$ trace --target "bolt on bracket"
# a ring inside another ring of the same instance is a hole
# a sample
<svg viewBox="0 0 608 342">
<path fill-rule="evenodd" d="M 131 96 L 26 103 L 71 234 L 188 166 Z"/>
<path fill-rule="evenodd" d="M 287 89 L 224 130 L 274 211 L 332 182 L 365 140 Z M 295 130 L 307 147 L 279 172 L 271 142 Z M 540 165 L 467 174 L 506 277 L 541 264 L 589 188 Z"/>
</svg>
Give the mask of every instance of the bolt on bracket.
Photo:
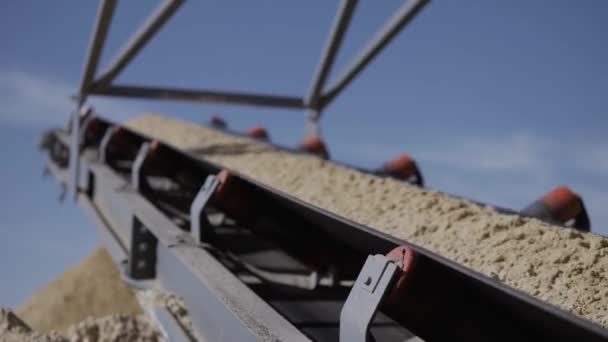
<svg viewBox="0 0 608 342">
<path fill-rule="evenodd" d="M 132 223 L 131 245 L 129 252 L 129 259 L 127 265 L 127 271 L 129 277 L 136 280 L 143 279 L 150 279 L 155 277 L 156 271 L 156 249 L 158 241 L 156 237 L 149 231 L 137 217 L 133 216 Z"/>
<path fill-rule="evenodd" d="M 384 299 L 390 290 L 394 279 L 399 267 L 383 255 L 369 255 L 351 290 L 347 299 L 342 309 L 340 317 L 340 325 L 339 340 L 343 342 L 347 341 L 352 342 L 368 342 L 373 339 L 369 331 L 369 327 L 382 303 Z"/>
</svg>

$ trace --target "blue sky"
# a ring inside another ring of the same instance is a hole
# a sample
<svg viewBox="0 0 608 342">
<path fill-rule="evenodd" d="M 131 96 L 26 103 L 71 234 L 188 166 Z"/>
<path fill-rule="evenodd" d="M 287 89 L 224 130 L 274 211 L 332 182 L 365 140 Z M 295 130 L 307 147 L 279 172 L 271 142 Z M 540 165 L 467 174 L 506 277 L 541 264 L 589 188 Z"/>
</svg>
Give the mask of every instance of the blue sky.
<svg viewBox="0 0 608 342">
<path fill-rule="evenodd" d="M 334 159 L 372 168 L 403 151 L 417 158 L 430 188 L 519 209 L 557 185 L 568 185 L 584 197 L 596 232 L 608 234 L 608 95 L 608 20 L 608 2 L 600 0 L 572 1 L 433 1 L 323 114 L 323 133 Z M 58 204 L 59 189 L 51 179 L 41 179 L 44 156 L 34 149 L 42 130 L 65 123 L 72 106 L 67 97 L 76 90 L 97 5 L 95 1 L 52 2 L 8 0 L 0 3 L 0 153 L 4 161 L 0 174 L 4 195 L 0 199 L 0 269 L 3 275 L 0 284 L 0 306 L 16 306 L 53 276 L 89 253 L 98 241 L 94 227 L 71 203 Z M 215 1 L 199 2 L 189 1 L 117 80 L 123 83 L 193 87 L 303 95 L 307 90 L 338 2 Z M 213 112 L 223 115 L 234 129 L 241 130 L 260 123 L 269 128 L 273 140 L 291 146 L 303 137 L 304 112 L 290 110 L 169 103 L 95 98 L 91 101 L 100 112 L 120 121 L 146 111 L 167 113 L 196 122 L 205 122 Z M 361 1 L 334 69 L 334 77 L 402 1 L 390 0 L 381 2 Z M 157 2 L 123 2 L 119 5 L 102 61 L 102 69 Z"/>
</svg>

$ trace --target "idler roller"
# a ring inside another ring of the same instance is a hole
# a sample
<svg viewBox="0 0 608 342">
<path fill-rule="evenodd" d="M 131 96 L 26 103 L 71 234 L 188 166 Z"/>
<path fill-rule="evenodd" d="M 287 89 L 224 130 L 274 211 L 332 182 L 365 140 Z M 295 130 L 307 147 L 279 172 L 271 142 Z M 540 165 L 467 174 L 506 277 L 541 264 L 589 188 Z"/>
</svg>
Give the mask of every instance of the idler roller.
<svg viewBox="0 0 608 342">
<path fill-rule="evenodd" d="M 586 211 L 582 198 L 567 187 L 562 186 L 556 188 L 528 206 L 520 212 L 523 215 L 540 219 L 551 223 L 563 225 L 569 224 L 573 228 L 582 231 L 590 232 L 590 220 Z"/>
</svg>

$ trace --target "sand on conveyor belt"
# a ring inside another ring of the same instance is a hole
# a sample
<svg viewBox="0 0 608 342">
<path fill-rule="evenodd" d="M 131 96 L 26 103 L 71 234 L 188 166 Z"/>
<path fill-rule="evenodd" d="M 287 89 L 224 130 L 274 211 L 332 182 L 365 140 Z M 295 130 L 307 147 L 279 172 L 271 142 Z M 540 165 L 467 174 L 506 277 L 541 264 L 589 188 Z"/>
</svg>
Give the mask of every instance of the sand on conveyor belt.
<svg viewBox="0 0 608 342">
<path fill-rule="evenodd" d="M 97 248 L 94 253 L 81 263 L 63 273 L 44 288 L 35 293 L 18 311 L 18 315 L 36 331 L 40 332 L 57 331 L 64 332 L 68 326 L 75 324 L 87 318 L 94 319 L 105 317 L 111 315 L 140 315 L 142 311 L 131 289 L 121 280 L 117 267 L 105 249 Z"/>
<path fill-rule="evenodd" d="M 485 207 L 441 193 L 416 187 L 399 181 L 366 174 L 311 156 L 295 154 L 278 150 L 267 144 L 229 135 L 204 127 L 157 115 L 145 115 L 126 123 L 130 128 L 238 172 L 319 207 L 383 232 L 426 248 L 531 295 L 599 324 L 608 326 L 608 289 L 606 277 L 608 269 L 608 240 L 592 233 L 585 234 L 569 229 L 549 225 L 537 220 L 502 214 L 489 207 Z"/>
</svg>

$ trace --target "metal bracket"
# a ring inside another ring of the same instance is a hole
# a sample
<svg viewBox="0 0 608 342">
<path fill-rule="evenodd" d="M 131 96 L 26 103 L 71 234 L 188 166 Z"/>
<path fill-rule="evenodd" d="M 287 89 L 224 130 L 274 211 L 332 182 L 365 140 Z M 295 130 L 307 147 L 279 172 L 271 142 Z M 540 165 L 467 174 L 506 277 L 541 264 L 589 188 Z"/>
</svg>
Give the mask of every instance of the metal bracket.
<svg viewBox="0 0 608 342">
<path fill-rule="evenodd" d="M 131 244 L 129 252 L 129 258 L 127 268 L 129 277 L 136 280 L 141 279 L 147 279 L 154 278 L 156 273 L 156 249 L 158 241 L 156 237 L 149 231 L 137 217 L 133 216 L 132 225 Z"/>
<path fill-rule="evenodd" d="M 107 152 L 108 146 L 114 132 L 114 126 L 109 126 L 104 134 L 99 146 L 99 159 L 102 163 L 106 164 L 107 162 Z"/>
<path fill-rule="evenodd" d="M 398 267 L 391 261 L 383 255 L 369 255 L 341 311 L 340 320 L 340 342 L 369 342 L 371 335 L 369 332 L 369 327 L 384 299 L 388 293 L 392 285 L 393 280 L 398 271 Z"/>
<path fill-rule="evenodd" d="M 203 211 L 211 197 L 221 183 L 216 175 L 209 175 L 193 201 L 190 210 L 191 234 L 195 242 L 198 243 L 202 242 L 203 234 L 203 225 L 201 221 L 203 221 Z"/>
<path fill-rule="evenodd" d="M 140 147 L 136 157 L 134 160 L 131 170 L 131 185 L 136 191 L 140 190 L 142 174 L 142 168 L 147 157 L 151 145 L 147 142 L 143 142 Z"/>
</svg>

